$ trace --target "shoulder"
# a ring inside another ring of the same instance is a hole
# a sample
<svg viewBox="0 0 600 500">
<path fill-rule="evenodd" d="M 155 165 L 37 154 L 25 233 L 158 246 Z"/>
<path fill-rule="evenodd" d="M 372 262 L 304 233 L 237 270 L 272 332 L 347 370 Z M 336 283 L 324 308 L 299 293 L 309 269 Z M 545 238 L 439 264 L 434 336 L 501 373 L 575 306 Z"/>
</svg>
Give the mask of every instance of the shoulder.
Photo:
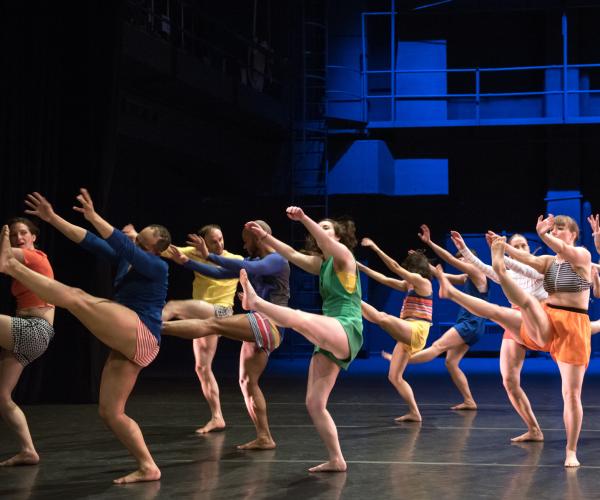
<svg viewBox="0 0 600 500">
<path fill-rule="evenodd" d="M 225 257 L 233 259 L 241 260 L 245 260 L 243 256 L 236 254 L 230 252 L 226 250 L 224 250 L 222 256 Z"/>
</svg>

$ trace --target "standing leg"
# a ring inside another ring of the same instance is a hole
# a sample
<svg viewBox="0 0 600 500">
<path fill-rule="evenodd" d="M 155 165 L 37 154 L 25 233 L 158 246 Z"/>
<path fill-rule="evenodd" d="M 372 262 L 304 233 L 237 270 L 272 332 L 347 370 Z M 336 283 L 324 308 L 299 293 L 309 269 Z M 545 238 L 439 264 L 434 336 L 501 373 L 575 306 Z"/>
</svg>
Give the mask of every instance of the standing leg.
<svg viewBox="0 0 600 500">
<path fill-rule="evenodd" d="M 18 381 L 23 370 L 23 366 L 11 353 L 4 349 L 0 349 L 0 414 L 9 427 L 17 436 L 19 443 L 19 453 L 7 460 L 0 462 L 0 466 L 29 465 L 33 465 L 39 463 L 39 456 L 35 449 L 25 415 L 12 399 L 12 393 Z"/>
<path fill-rule="evenodd" d="M 463 402 L 450 408 L 454 410 L 476 410 L 477 408 L 476 404 L 472 396 L 466 376 L 459 367 L 460 362 L 470 347 L 463 343 L 462 345 L 456 346 L 449 349 L 446 354 L 445 364 L 453 381 L 463 397 Z"/>
<path fill-rule="evenodd" d="M 211 419 L 202 427 L 196 430 L 196 433 L 202 434 L 210 432 L 223 430 L 226 426 L 221 410 L 219 386 L 212 370 L 212 364 L 216 351 L 219 337 L 215 335 L 211 335 L 203 338 L 197 338 L 192 341 L 195 361 L 195 370 L 201 385 L 202 391 L 211 411 Z"/>
<path fill-rule="evenodd" d="M 527 397 L 520 384 L 520 376 L 526 352 L 526 349 L 512 339 L 503 339 L 500 352 L 500 368 L 503 380 L 503 384 L 511 403 L 528 428 L 527 432 L 511 439 L 512 442 L 535 441 L 543 441 L 544 437 Z"/>
<path fill-rule="evenodd" d="M 309 469 L 310 472 L 346 472 L 347 466 L 341 451 L 336 427 L 332 417 L 326 407 L 330 395 L 340 370 L 339 366 L 322 354 L 317 353 L 312 356 L 309 369 L 306 400 L 307 409 L 316 428 L 327 449 L 329 458 L 327 462 Z"/>
<path fill-rule="evenodd" d="M 146 445 L 141 431 L 137 423 L 125 414 L 125 406 L 139 374 L 142 368 L 127 359 L 121 354 L 115 351 L 111 351 L 102 372 L 99 400 L 99 414 L 106 424 L 137 461 L 139 469 L 129 474 L 113 481 L 120 484 L 144 481 L 152 481 L 160 479 L 161 473 L 154 461 Z"/>
<path fill-rule="evenodd" d="M 557 363 L 561 374 L 564 409 L 563 416 L 565 425 L 567 438 L 565 467 L 576 467 L 580 465 L 576 455 L 577 445 L 582 423 L 583 415 L 583 410 L 581 400 L 581 392 L 584 375 L 587 368 L 583 365 L 572 365 L 558 361 Z"/>
<path fill-rule="evenodd" d="M 392 355 L 388 378 L 400 395 L 408 405 L 408 413 L 394 419 L 399 422 L 404 421 L 410 421 L 421 422 L 422 418 L 415 400 L 412 389 L 403 377 L 403 374 L 410 358 L 410 354 L 405 349 L 402 343 L 398 342 L 395 347 Z"/>
<path fill-rule="evenodd" d="M 255 343 L 247 342 L 243 342 L 240 354 L 240 385 L 248 412 L 255 426 L 257 435 L 256 439 L 244 444 L 237 446 L 238 449 L 247 450 L 258 450 L 273 449 L 276 445 L 271 435 L 268 422 L 266 401 L 262 392 L 259 386 L 259 380 L 261 375 L 266 367 L 268 360 L 268 354 L 262 350 L 258 349 Z"/>
</svg>

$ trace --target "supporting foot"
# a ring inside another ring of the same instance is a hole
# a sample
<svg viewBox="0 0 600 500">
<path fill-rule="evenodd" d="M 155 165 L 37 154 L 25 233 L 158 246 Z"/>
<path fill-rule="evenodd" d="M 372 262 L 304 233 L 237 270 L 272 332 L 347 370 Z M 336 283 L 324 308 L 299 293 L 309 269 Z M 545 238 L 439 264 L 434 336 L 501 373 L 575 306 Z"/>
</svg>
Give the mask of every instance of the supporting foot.
<svg viewBox="0 0 600 500">
<path fill-rule="evenodd" d="M 345 460 L 341 459 L 335 459 L 337 460 L 332 460 L 308 469 L 310 473 L 319 472 L 344 472 L 347 470 L 347 466 Z"/>
<path fill-rule="evenodd" d="M 580 466 L 580 462 L 578 460 L 576 456 L 576 451 L 574 450 L 568 450 L 567 448 L 566 453 L 566 457 L 564 465 L 566 467 L 578 467 Z"/>
<path fill-rule="evenodd" d="M 36 451 L 30 452 L 25 452 L 23 451 L 10 458 L 4 461 L 0 462 L 1 467 L 17 466 L 30 465 L 34 465 L 38 464 L 40 460 L 38 455 Z"/>
<path fill-rule="evenodd" d="M 410 412 L 406 414 L 399 417 L 395 418 L 395 422 L 421 422 L 422 420 L 420 413 L 416 412 Z"/>
<path fill-rule="evenodd" d="M 114 484 L 128 484 L 137 482 L 158 481 L 161 477 L 161 473 L 158 467 L 154 466 L 149 468 L 139 469 L 127 475 L 114 480 L 113 481 Z"/>
<path fill-rule="evenodd" d="M 238 445 L 236 448 L 240 450 L 268 450 L 276 448 L 276 443 L 272 439 L 262 438 L 258 438 L 242 445 Z"/>
<path fill-rule="evenodd" d="M 453 406 L 449 409 L 456 410 L 463 410 L 470 411 L 477 410 L 477 406 L 475 402 L 473 401 L 466 401 L 464 402 Z"/>
<path fill-rule="evenodd" d="M 215 432 L 222 431 L 226 428 L 226 425 L 223 418 L 218 418 L 212 417 L 203 427 L 196 429 L 195 433 L 200 434 L 206 434 L 211 432 Z"/>
<path fill-rule="evenodd" d="M 515 437 L 511 438 L 511 442 L 515 443 L 522 442 L 539 442 L 544 441 L 544 436 L 540 429 L 535 430 L 530 430 L 523 434 Z"/>
</svg>

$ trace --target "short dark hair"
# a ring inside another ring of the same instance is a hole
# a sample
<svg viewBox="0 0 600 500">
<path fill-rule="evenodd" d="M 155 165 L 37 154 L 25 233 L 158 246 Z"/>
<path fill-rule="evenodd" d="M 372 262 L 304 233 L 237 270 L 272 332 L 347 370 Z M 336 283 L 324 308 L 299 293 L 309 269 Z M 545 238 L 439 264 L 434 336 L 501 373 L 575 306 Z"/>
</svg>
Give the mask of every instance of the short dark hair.
<svg viewBox="0 0 600 500">
<path fill-rule="evenodd" d="M 154 237 L 158 237 L 158 240 L 155 244 L 155 251 L 161 253 L 167 249 L 170 245 L 172 240 L 170 233 L 166 227 L 158 224 L 153 224 L 147 227 L 153 230 Z"/>
<path fill-rule="evenodd" d="M 401 266 L 410 272 L 417 273 L 423 277 L 430 280 L 432 276 L 429 259 L 425 255 L 423 250 L 416 250 L 416 251 L 409 253 L 402 263 Z"/>
<path fill-rule="evenodd" d="M 219 225 L 215 224 L 208 224 L 198 229 L 197 234 L 203 238 L 207 236 L 211 231 L 216 230 L 222 231 L 221 227 Z"/>
<path fill-rule="evenodd" d="M 27 226 L 31 234 L 37 237 L 40 231 L 38 226 L 34 222 L 28 218 L 22 217 L 14 217 L 8 220 L 7 224 L 10 228 L 13 224 L 21 223 Z"/>
</svg>

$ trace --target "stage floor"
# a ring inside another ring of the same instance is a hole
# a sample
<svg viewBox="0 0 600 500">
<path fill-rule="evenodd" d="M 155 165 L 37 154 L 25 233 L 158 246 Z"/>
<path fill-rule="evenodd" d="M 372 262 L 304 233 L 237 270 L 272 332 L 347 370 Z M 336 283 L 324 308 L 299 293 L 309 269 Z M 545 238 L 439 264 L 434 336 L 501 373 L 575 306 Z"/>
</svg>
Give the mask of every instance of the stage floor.
<svg viewBox="0 0 600 500">
<path fill-rule="evenodd" d="M 0 497 L 13 500 L 35 498 L 194 498 L 199 499 L 326 498 L 408 498 L 413 499 L 526 498 L 563 499 L 598 498 L 600 487 L 600 401 L 598 360 L 593 360 L 583 389 L 584 419 L 578 455 L 583 467 L 568 470 L 563 467 L 565 442 L 560 382 L 555 365 L 548 359 L 528 359 L 522 380 L 545 434 L 545 443 L 510 444 L 510 438 L 524 432 L 524 426 L 509 404 L 501 384 L 496 359 L 465 359 L 462 366 L 469 376 L 479 410 L 459 413 L 448 408 L 460 400 L 439 358 L 425 367 L 410 367 L 407 377 L 415 392 L 423 417 L 423 423 L 394 424 L 393 418 L 403 413 L 406 408 L 386 378 L 386 361 L 373 359 L 355 361 L 351 372 L 343 374 L 332 394 L 330 408 L 337 425 L 349 471 L 335 474 L 309 474 L 305 469 L 326 460 L 325 450 L 313 428 L 304 405 L 307 360 L 273 359 L 262 386 L 268 401 L 271 428 L 278 447 L 273 451 L 237 452 L 235 445 L 249 441 L 255 435 L 236 384 L 237 363 L 220 364 L 221 397 L 228 430 L 199 437 L 193 431 L 208 418 L 208 410 L 192 374 L 186 377 L 165 376 L 149 371 L 138 383 L 127 412 L 140 423 L 147 442 L 163 474 L 160 482 L 113 486 L 110 480 L 134 469 L 135 463 L 101 422 L 95 405 L 36 405 L 24 407 L 42 460 L 38 466 L 0 469 Z M 14 438 L 0 423 L 0 458 L 14 453 Z"/>
</svg>

